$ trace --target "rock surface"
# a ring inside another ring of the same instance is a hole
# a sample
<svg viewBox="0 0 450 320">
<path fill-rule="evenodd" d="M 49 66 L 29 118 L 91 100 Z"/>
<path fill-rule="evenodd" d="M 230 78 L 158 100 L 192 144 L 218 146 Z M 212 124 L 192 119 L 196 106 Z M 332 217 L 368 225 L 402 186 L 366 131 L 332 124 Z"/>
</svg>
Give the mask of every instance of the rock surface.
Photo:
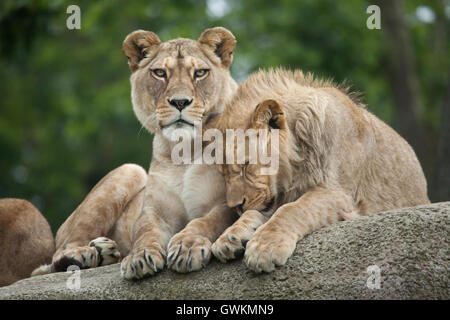
<svg viewBox="0 0 450 320">
<path fill-rule="evenodd" d="M 240 259 L 224 265 L 214 260 L 202 271 L 189 274 L 179 274 L 166 270 L 152 278 L 137 282 L 129 282 L 122 279 L 119 273 L 119 264 L 80 271 L 80 288 L 76 290 L 68 289 L 67 282 L 71 273 L 59 273 L 25 279 L 7 287 L 0 288 L 0 299 L 446 299 L 450 299 L 449 262 L 450 201 L 423 206 L 395 210 L 340 223 L 320 229 L 299 242 L 295 252 L 286 265 L 269 274 L 256 275 L 249 271 Z M 377 288 L 377 273 L 379 273 L 379 288 Z"/>
</svg>

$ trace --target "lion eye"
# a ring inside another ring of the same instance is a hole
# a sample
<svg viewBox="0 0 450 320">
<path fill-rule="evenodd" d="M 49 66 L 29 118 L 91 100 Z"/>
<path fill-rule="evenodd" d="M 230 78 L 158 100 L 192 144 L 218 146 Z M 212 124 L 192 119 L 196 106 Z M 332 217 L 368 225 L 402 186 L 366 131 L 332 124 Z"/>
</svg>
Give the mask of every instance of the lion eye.
<svg viewBox="0 0 450 320">
<path fill-rule="evenodd" d="M 209 71 L 208 69 L 199 69 L 194 72 L 194 78 L 200 78 L 205 76 Z"/>
<path fill-rule="evenodd" d="M 166 76 L 167 76 L 165 71 L 162 69 L 156 69 L 152 70 L 153 74 L 158 77 L 161 78 L 166 78 Z"/>
</svg>

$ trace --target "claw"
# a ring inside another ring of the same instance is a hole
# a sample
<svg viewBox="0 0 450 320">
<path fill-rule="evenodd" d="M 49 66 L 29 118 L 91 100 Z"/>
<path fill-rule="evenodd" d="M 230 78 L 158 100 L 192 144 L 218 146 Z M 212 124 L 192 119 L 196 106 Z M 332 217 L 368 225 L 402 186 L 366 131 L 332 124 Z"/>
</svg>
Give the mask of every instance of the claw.
<svg viewBox="0 0 450 320">
<path fill-rule="evenodd" d="M 192 257 L 189 257 L 187 261 L 187 268 L 189 272 L 192 268 Z"/>
<path fill-rule="evenodd" d="M 183 261 L 185 260 L 182 258 L 180 258 L 177 264 L 178 269 L 180 269 Z"/>
<path fill-rule="evenodd" d="M 170 267 L 175 261 L 176 258 L 181 250 L 181 245 L 178 245 L 178 249 L 174 249 L 176 250 L 172 252 L 169 256 L 167 261 L 167 265 Z"/>
<path fill-rule="evenodd" d="M 203 247 L 201 250 L 201 255 L 203 260 L 206 260 L 205 251 Z"/>
<path fill-rule="evenodd" d="M 188 251 L 187 255 L 187 259 L 189 259 L 191 255 L 192 249 L 193 248 L 189 248 Z"/>
<path fill-rule="evenodd" d="M 144 250 L 144 258 L 145 258 L 148 265 L 152 268 L 154 272 L 157 272 L 158 270 L 154 261 L 151 255 L 148 255 L 146 252 L 146 250 Z"/>
</svg>

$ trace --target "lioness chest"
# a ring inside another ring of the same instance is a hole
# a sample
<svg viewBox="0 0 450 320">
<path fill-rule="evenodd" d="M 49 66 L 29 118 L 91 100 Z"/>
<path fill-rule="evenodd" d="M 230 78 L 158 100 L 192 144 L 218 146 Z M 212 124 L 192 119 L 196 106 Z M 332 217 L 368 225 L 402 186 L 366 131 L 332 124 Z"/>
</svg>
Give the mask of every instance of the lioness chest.
<svg viewBox="0 0 450 320">
<path fill-rule="evenodd" d="M 167 164 L 162 168 L 155 170 L 150 170 L 149 177 L 157 181 L 156 185 L 163 185 L 167 192 L 167 202 L 178 202 L 182 205 L 172 209 L 183 211 L 177 213 L 184 215 L 188 221 L 205 215 L 217 205 L 225 203 L 225 182 L 223 178 L 214 166 L 201 164 L 203 165 L 190 164 L 184 165 Z"/>
</svg>

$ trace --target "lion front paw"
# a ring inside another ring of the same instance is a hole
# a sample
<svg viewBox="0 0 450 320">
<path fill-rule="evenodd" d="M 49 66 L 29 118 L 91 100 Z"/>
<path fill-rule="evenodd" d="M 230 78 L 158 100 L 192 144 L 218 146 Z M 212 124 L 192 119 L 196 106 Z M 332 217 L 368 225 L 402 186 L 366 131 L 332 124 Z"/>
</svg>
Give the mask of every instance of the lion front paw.
<svg viewBox="0 0 450 320">
<path fill-rule="evenodd" d="M 296 246 L 296 238 L 286 233 L 266 231 L 264 227 L 257 231 L 247 245 L 244 258 L 246 265 L 252 270 L 257 273 L 274 271 L 276 266 L 281 266 L 285 264 L 294 251 Z"/>
<path fill-rule="evenodd" d="M 131 253 L 126 257 L 122 260 L 121 267 L 121 273 L 122 277 L 128 280 L 135 280 L 144 278 L 153 275 L 162 270 L 165 264 L 165 252 L 158 243 L 153 246 L 150 246 L 145 248 L 133 249 Z"/>
<path fill-rule="evenodd" d="M 260 213 L 254 210 L 249 210 L 244 213 L 238 221 L 224 231 L 224 233 L 213 243 L 212 250 L 214 256 L 222 262 L 227 262 L 225 261 L 238 258 L 243 255 L 247 243 L 251 238 L 259 226 L 260 226 L 265 222 L 266 218 Z"/>
<path fill-rule="evenodd" d="M 89 242 L 89 247 L 93 247 L 99 252 L 99 257 L 98 266 L 103 266 L 113 264 L 119 262 L 121 256 L 117 246 L 116 242 L 108 238 L 104 237 L 100 237 L 93 240 Z"/>
<path fill-rule="evenodd" d="M 215 241 L 212 247 L 212 251 L 215 257 L 222 262 L 226 262 L 228 260 L 235 259 L 242 256 L 245 250 L 245 246 L 252 236 L 255 230 L 244 227 L 237 225 L 229 228 Z"/>
<path fill-rule="evenodd" d="M 183 273 L 200 270 L 207 265 L 211 257 L 211 241 L 205 237 L 187 232 L 181 232 L 172 237 L 169 244 L 167 264 L 168 268 L 178 272 Z"/>
</svg>

